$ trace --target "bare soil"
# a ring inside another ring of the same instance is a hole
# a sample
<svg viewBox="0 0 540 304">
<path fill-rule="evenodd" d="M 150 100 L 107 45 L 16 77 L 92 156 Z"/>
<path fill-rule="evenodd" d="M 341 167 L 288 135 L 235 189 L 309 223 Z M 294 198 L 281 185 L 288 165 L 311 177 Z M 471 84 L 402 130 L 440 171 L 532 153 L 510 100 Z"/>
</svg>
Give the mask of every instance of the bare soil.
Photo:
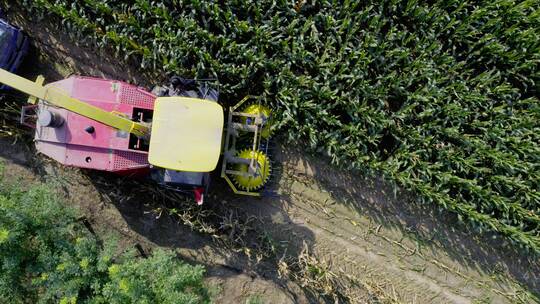
<svg viewBox="0 0 540 304">
<path fill-rule="evenodd" d="M 515 250 L 496 236 L 477 233 L 462 225 L 450 214 L 416 202 L 412 196 L 402 191 L 395 193 L 387 182 L 338 169 L 328 164 L 327 159 L 307 155 L 300 149 L 278 143 L 273 158 L 280 167 L 276 171 L 274 190 L 276 195 L 260 199 L 233 195 L 224 182 L 215 177 L 209 200 L 203 208 L 192 207 L 179 198 L 146 182 L 119 178 L 111 175 L 63 167 L 41 156 L 36 156 L 26 134 L 17 144 L 11 139 L 0 140 L 0 159 L 7 163 L 6 180 L 23 183 L 44 182 L 54 184 L 69 203 L 79 208 L 97 230 L 103 233 L 113 230 L 121 236 L 120 241 L 125 248 L 139 245 L 144 253 L 156 247 L 172 248 L 188 261 L 205 265 L 208 270 L 208 282 L 215 289 L 215 303 L 246 303 L 255 299 L 265 303 L 313 303 L 330 301 L 360 303 L 383 302 L 422 303 L 537 303 L 540 292 L 540 266 L 537 258 Z M 21 72 L 28 78 L 43 73 L 48 81 L 55 81 L 73 73 L 125 80 L 148 87 L 153 84 L 133 66 L 127 65 L 107 54 L 71 42 L 70 37 L 45 22 L 31 22 L 24 16 L 12 11 L 7 15 L 14 23 L 25 28 L 34 41 L 34 53 L 30 55 Z"/>
</svg>

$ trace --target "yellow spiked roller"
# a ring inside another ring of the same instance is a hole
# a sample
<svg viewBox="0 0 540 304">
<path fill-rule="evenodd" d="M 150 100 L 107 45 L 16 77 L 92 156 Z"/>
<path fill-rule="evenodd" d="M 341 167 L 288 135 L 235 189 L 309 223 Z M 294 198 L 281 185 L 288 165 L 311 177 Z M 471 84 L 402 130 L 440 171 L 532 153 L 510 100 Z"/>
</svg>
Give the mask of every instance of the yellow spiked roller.
<svg viewBox="0 0 540 304">
<path fill-rule="evenodd" d="M 260 151 L 242 150 L 237 153 L 237 157 L 241 158 L 250 159 L 255 158 L 258 164 L 256 174 L 253 176 L 248 176 L 234 175 L 233 178 L 237 185 L 241 188 L 248 191 L 258 190 L 268 181 L 271 171 L 271 165 L 268 157 L 264 153 Z M 247 173 L 249 165 L 243 164 L 236 164 L 234 168 L 238 171 Z"/>
<path fill-rule="evenodd" d="M 262 129 L 261 136 L 266 139 L 270 137 L 271 133 L 271 125 L 272 123 L 271 110 L 267 107 L 263 105 L 259 104 L 251 104 L 245 108 L 243 112 L 245 113 L 257 115 L 261 115 L 264 121 L 264 125 Z M 250 119 L 244 117 L 242 121 L 246 124 L 250 124 L 251 123 L 247 120 Z"/>
</svg>

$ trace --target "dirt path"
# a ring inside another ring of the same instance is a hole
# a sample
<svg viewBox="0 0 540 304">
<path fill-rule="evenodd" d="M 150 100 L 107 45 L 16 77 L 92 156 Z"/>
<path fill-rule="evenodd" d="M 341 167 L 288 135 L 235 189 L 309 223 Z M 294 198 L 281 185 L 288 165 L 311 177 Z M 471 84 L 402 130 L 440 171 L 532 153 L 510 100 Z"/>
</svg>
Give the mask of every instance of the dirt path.
<svg viewBox="0 0 540 304">
<path fill-rule="evenodd" d="M 271 303 L 308 303 L 309 301 L 300 287 L 290 281 L 263 277 L 249 265 L 249 260 L 242 254 L 218 246 L 210 237 L 194 232 L 188 227 L 168 216 L 157 217 L 152 208 L 141 202 L 129 201 L 111 203 L 109 199 L 115 193 L 102 193 L 103 189 L 95 186 L 90 176 L 74 168 L 62 168 L 52 161 L 33 155 L 34 151 L 25 143 L 15 143 L 9 139 L 0 138 L 0 160 L 4 167 L 3 182 L 20 184 L 24 186 L 44 182 L 59 190 L 59 194 L 69 203 L 79 209 L 99 235 L 109 235 L 111 231 L 117 236 L 120 248 L 141 248 L 143 253 L 147 253 L 157 246 L 175 249 L 182 258 L 190 262 L 204 265 L 208 271 L 206 280 L 214 296 L 215 303 L 248 303 L 250 299 L 271 299 Z"/>
<path fill-rule="evenodd" d="M 260 296 L 264 303 L 296 303 L 319 302 L 333 297 L 318 296 L 340 292 L 339 301 L 359 302 L 452 303 L 530 303 L 539 301 L 533 294 L 540 294 L 540 268 L 537 261 L 528 260 L 526 255 L 508 249 L 501 240 L 468 232 L 466 228 L 455 224 L 456 220 L 450 215 L 416 203 L 408 195 L 398 192 L 396 196 L 387 184 L 378 180 L 368 180 L 334 168 L 321 159 L 311 158 L 292 148 L 279 147 L 274 159 L 282 166 L 276 177 L 278 196 L 256 199 L 232 195 L 223 181 L 215 179 L 208 204 L 201 212 L 201 222 L 210 222 L 208 226 L 198 224 L 199 219 L 190 212 L 187 217 L 167 216 L 175 207 L 166 193 L 149 189 L 146 183 L 119 179 L 112 176 L 61 167 L 45 159 L 32 157 L 33 152 L 22 145 L 13 146 L 3 140 L 0 155 L 9 165 L 11 179 L 45 180 L 59 185 L 70 202 L 80 207 L 93 224 L 103 231 L 112 229 L 122 234 L 127 247 L 139 243 L 145 251 L 157 246 L 174 248 L 186 259 L 207 265 L 211 281 L 221 291 L 215 301 L 219 303 L 242 303 Z M 109 57 L 75 45 L 67 37 L 40 24 L 29 23 L 19 14 L 11 18 L 28 30 L 40 50 L 41 57 L 22 71 L 28 76 L 42 71 L 52 81 L 73 73 L 128 80 L 141 85 L 149 85 L 136 69 L 119 63 Z M 293 280 L 281 279 L 279 274 L 288 274 Z M 298 286 L 305 284 L 310 293 Z"/>
<path fill-rule="evenodd" d="M 281 161 L 286 168 L 281 182 L 284 198 L 280 201 L 266 201 L 267 205 L 284 206 L 290 220 L 308 228 L 313 234 L 313 251 L 324 258 L 332 261 L 334 268 L 359 279 L 364 285 L 383 288 L 389 294 L 404 302 L 433 303 L 465 303 L 486 301 L 492 303 L 534 302 L 527 289 L 538 292 L 540 284 L 540 272 L 537 264 L 518 253 L 502 247 L 500 241 L 464 232 L 466 228 L 457 226 L 453 217 L 416 203 L 406 195 L 398 193 L 396 199 L 390 187 L 381 181 L 364 179 L 333 169 L 320 160 L 310 159 L 296 152 L 285 151 Z"/>
</svg>

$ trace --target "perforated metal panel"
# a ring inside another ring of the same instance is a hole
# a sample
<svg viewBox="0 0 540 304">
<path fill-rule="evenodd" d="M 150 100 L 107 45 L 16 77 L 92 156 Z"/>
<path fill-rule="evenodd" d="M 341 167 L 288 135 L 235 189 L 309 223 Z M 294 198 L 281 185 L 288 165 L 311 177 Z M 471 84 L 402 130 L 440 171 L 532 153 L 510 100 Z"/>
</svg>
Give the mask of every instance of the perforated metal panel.
<svg viewBox="0 0 540 304">
<path fill-rule="evenodd" d="M 139 153 L 135 152 L 115 150 L 113 158 L 113 170 L 124 170 L 137 168 L 144 167 L 148 166 L 148 157 L 146 153 Z"/>
<path fill-rule="evenodd" d="M 62 116 L 65 122 L 60 128 L 44 127 L 37 124 L 35 140 L 38 151 L 64 164 L 78 167 L 108 171 L 114 171 L 120 174 L 130 173 L 130 171 L 137 172 L 141 169 L 149 168 L 147 153 L 130 150 L 125 151 L 129 146 L 129 136 L 119 136 L 118 131 L 110 127 L 78 114 L 40 104 L 40 109 L 45 109 L 53 111 Z M 121 113 L 131 117 L 136 109 L 153 110 L 155 96 L 135 86 L 122 82 L 97 78 L 75 76 L 49 85 L 58 87 L 71 96 L 91 105 L 109 112 L 113 111 Z M 88 126 L 93 126 L 94 132 L 90 133 L 85 131 Z"/>
<path fill-rule="evenodd" d="M 120 99 L 120 103 L 132 105 L 138 107 L 152 109 L 154 104 L 155 96 L 145 91 L 141 90 L 136 87 L 129 85 L 122 85 Z"/>
</svg>

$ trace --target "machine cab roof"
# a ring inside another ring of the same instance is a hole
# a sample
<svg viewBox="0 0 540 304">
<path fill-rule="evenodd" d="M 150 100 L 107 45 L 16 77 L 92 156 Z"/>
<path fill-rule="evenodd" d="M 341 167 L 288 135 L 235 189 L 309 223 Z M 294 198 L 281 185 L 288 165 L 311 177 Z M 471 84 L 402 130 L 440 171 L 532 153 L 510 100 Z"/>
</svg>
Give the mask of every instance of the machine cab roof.
<svg viewBox="0 0 540 304">
<path fill-rule="evenodd" d="M 224 117 L 222 106 L 215 102 L 197 98 L 177 97 L 158 97 L 155 102 L 148 158 L 149 163 L 155 166 L 178 171 L 201 172 L 209 172 L 215 169 L 221 152 Z"/>
</svg>

